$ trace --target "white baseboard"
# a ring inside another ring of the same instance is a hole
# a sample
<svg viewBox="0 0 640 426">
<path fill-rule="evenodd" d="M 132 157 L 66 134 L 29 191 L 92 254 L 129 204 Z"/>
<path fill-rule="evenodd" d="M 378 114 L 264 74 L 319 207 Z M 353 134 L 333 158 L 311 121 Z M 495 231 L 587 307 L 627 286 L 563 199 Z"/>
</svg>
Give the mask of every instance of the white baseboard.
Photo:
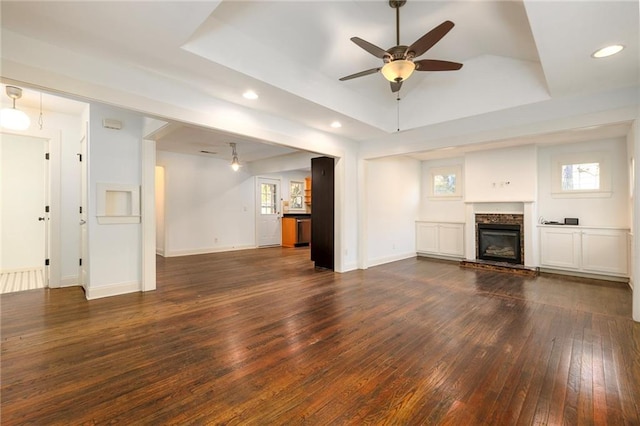
<svg viewBox="0 0 640 426">
<path fill-rule="evenodd" d="M 540 272 L 554 274 L 572 276 L 590 279 L 596 279 L 600 280 L 609 281 L 629 283 L 630 279 L 627 277 L 610 275 L 606 275 L 587 273 L 550 268 L 540 267 Z"/>
<path fill-rule="evenodd" d="M 192 249 L 182 250 L 167 251 L 164 257 L 174 257 L 213 253 L 233 251 L 243 250 L 250 249 L 254 249 L 257 247 L 254 245 L 243 245 L 239 246 L 224 247 L 214 248 Z"/>
<path fill-rule="evenodd" d="M 132 281 L 130 282 L 118 283 L 95 287 L 85 287 L 85 291 L 86 299 L 89 300 L 119 295 L 143 291 L 142 290 L 140 281 Z"/>
<path fill-rule="evenodd" d="M 385 256 L 371 259 L 367 262 L 367 267 L 371 267 L 393 262 L 410 258 L 416 258 L 416 252 L 414 251 L 409 252 L 401 253 L 389 256 Z"/>
<path fill-rule="evenodd" d="M 358 269 L 356 261 L 354 261 L 344 264 L 342 269 L 338 271 L 336 269 L 336 272 L 343 273 L 351 271 L 356 270 Z"/>
<path fill-rule="evenodd" d="M 164 248 L 160 248 L 156 247 L 156 254 L 164 257 L 165 253 Z"/>
<path fill-rule="evenodd" d="M 461 261 L 466 259 L 462 256 L 451 256 L 435 254 L 419 252 L 417 254 L 418 257 L 422 257 L 429 258 L 445 260 L 454 261 Z"/>
<path fill-rule="evenodd" d="M 78 286 L 79 284 L 78 275 L 73 275 L 71 276 L 66 276 L 62 277 L 60 283 L 60 287 L 65 287 Z"/>
</svg>

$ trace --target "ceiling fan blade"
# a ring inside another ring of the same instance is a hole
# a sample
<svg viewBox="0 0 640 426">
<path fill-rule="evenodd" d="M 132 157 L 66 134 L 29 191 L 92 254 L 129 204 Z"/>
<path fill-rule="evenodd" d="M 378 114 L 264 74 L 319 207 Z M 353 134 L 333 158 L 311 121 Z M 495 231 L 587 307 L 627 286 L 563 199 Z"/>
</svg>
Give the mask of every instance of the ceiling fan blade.
<svg viewBox="0 0 640 426">
<path fill-rule="evenodd" d="M 414 62 L 416 66 L 416 71 L 449 71 L 458 70 L 462 68 L 463 64 L 455 62 L 446 61 L 440 60 L 435 60 L 423 59 L 425 60 L 416 61 Z"/>
<path fill-rule="evenodd" d="M 381 67 L 377 67 L 379 68 L 375 68 L 363 71 L 343 77 L 338 80 L 342 81 L 348 80 L 352 79 L 372 74 L 379 72 L 381 69 Z"/>
<path fill-rule="evenodd" d="M 454 27 L 454 23 L 447 20 L 421 37 L 421 38 L 414 42 L 407 50 L 407 54 L 413 51 L 413 57 L 418 57 L 420 56 L 432 47 L 439 41 Z"/>
<path fill-rule="evenodd" d="M 352 37 L 351 40 L 353 42 L 366 51 L 377 57 L 382 59 L 386 56 L 390 56 L 388 52 L 383 49 L 368 42 L 358 37 Z"/>
<path fill-rule="evenodd" d="M 394 93 L 398 92 L 401 88 L 402 84 L 402 81 L 398 82 L 390 82 L 391 91 Z"/>
</svg>

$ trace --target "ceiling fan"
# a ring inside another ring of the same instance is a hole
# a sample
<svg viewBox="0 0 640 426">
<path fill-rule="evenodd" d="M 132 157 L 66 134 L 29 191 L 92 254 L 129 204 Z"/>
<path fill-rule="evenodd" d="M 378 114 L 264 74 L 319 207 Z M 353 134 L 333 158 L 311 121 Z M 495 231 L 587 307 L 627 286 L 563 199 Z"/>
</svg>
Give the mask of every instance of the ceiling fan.
<svg viewBox="0 0 640 426">
<path fill-rule="evenodd" d="M 399 10 L 406 2 L 406 0 L 389 0 L 389 5 L 396 10 L 396 41 L 397 45 L 386 50 L 372 44 L 358 37 L 352 37 L 351 40 L 361 48 L 384 61 L 383 66 L 363 71 L 340 78 L 340 82 L 380 72 L 389 80 L 392 92 L 399 92 L 403 82 L 415 71 L 452 71 L 461 69 L 463 64 L 449 61 L 426 59 L 415 61 L 413 60 L 422 55 L 444 37 L 453 27 L 454 23 L 448 20 L 439 25 L 421 37 L 410 46 L 400 45 Z"/>
</svg>

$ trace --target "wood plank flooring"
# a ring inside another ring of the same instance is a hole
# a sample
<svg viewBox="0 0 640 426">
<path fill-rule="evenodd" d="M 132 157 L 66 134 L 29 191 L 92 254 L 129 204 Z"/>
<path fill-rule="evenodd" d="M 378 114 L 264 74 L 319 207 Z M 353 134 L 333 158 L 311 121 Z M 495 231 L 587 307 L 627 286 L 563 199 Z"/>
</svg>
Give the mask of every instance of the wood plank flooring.
<svg viewBox="0 0 640 426">
<path fill-rule="evenodd" d="M 626 284 L 542 276 L 533 279 L 496 272 L 460 268 L 457 264 L 416 258 L 344 274 L 315 270 L 308 260 L 309 249 L 269 248 L 158 260 L 158 291 L 86 301 L 80 288 L 49 289 L 1 295 L 1 425 L 112 424 L 140 425 L 187 424 L 309 424 L 314 425 L 367 424 L 440 425 L 581 424 L 640 425 L 640 324 L 631 321 L 631 292 Z"/>
</svg>

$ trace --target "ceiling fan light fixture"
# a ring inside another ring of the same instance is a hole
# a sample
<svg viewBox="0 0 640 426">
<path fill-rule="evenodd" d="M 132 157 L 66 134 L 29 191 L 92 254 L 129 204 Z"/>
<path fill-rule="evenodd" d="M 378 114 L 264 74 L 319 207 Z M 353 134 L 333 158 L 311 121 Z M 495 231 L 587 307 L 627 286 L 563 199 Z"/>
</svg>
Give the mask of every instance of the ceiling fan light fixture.
<svg viewBox="0 0 640 426">
<path fill-rule="evenodd" d="M 393 82 L 400 82 L 405 80 L 411 76 L 416 67 L 415 63 L 409 60 L 399 59 L 387 63 L 382 67 L 381 72 L 388 81 Z"/>
<path fill-rule="evenodd" d="M 6 93 L 13 101 L 13 106 L 10 108 L 3 108 L 0 112 L 0 127 L 12 130 L 26 130 L 30 125 L 30 120 L 26 113 L 15 108 L 15 100 L 21 98 L 22 94 L 22 89 L 14 86 L 6 86 Z"/>
<path fill-rule="evenodd" d="M 624 47 L 625 46 L 616 44 L 617 45 L 612 45 L 599 49 L 592 54 L 591 56 L 594 58 L 603 58 L 614 55 L 614 54 L 618 53 L 624 49 Z"/>
</svg>

